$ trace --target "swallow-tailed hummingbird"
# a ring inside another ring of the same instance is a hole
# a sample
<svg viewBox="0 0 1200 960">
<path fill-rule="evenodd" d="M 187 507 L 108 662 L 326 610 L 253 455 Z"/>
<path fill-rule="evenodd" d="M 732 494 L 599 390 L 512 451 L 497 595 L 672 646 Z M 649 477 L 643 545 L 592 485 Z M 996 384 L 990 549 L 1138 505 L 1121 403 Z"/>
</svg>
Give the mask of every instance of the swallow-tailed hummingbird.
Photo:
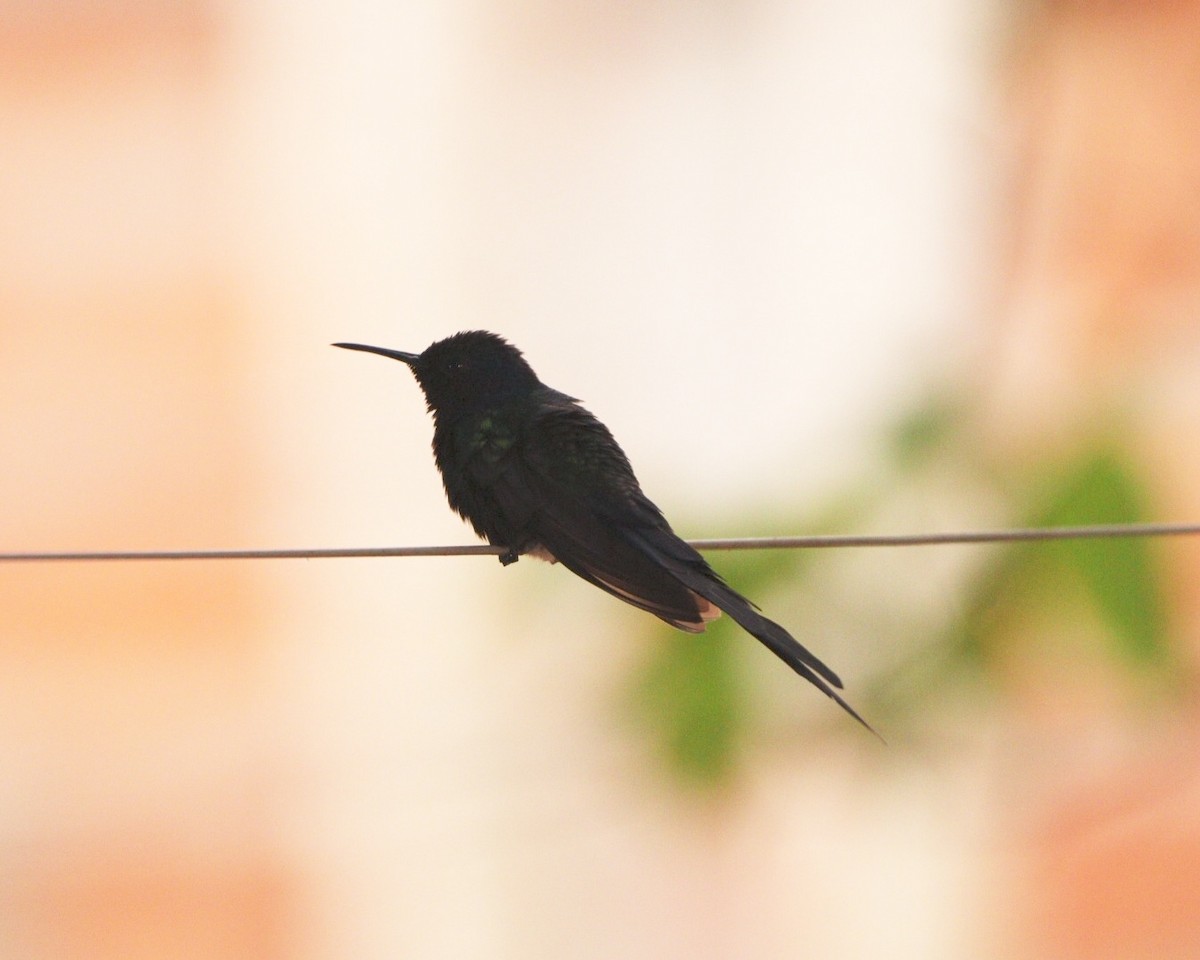
<svg viewBox="0 0 1200 960">
<path fill-rule="evenodd" d="M 835 701 L 867 729 L 874 731 L 837 691 L 843 687 L 838 676 L 779 625 L 763 616 L 752 603 L 731 588 L 688 543 L 675 534 L 659 509 L 643 493 L 627 458 L 607 428 L 575 399 L 543 384 L 518 349 L 493 332 L 465 331 L 434 343 L 418 354 L 354 343 L 338 343 L 333 346 L 379 354 L 408 364 L 421 387 L 434 422 L 433 452 L 450 506 L 490 543 L 502 549 L 499 561 L 506 566 L 526 554 L 560 564 L 588 582 L 682 630 L 699 633 L 723 611 L 799 674 Z"/>
</svg>

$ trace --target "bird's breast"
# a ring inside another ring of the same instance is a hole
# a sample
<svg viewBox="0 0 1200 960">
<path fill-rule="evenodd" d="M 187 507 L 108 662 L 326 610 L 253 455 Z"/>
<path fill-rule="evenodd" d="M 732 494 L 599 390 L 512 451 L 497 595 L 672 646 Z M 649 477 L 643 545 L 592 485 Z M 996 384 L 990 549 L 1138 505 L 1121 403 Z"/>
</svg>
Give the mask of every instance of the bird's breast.
<svg viewBox="0 0 1200 960">
<path fill-rule="evenodd" d="M 495 463 L 504 457 L 516 442 L 516 433 L 501 421 L 492 416 L 485 416 L 477 421 L 467 440 L 468 447 L 472 454 Z"/>
</svg>

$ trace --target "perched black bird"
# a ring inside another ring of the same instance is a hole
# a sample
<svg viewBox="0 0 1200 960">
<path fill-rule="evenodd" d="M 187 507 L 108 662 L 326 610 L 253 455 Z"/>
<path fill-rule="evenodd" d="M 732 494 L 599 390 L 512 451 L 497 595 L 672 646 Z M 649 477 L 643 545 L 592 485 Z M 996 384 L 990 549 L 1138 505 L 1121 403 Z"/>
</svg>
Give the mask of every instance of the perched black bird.
<svg viewBox="0 0 1200 960">
<path fill-rule="evenodd" d="M 630 464 L 608 429 L 573 398 L 542 384 L 519 350 L 494 333 L 468 330 L 439 341 L 417 354 L 352 343 L 336 343 L 337 347 L 380 354 L 406 363 L 416 376 L 434 420 L 433 450 L 450 505 L 488 542 L 503 549 L 501 564 L 513 564 L 523 553 L 561 564 L 587 581 L 685 631 L 700 633 L 723 610 L 809 682 L 828 695 L 868 730 L 873 729 L 836 691 L 843 686 L 838 676 L 779 625 L 761 615 L 755 606 L 727 585 L 698 552 L 676 535 L 657 507 L 642 492 Z"/>
</svg>

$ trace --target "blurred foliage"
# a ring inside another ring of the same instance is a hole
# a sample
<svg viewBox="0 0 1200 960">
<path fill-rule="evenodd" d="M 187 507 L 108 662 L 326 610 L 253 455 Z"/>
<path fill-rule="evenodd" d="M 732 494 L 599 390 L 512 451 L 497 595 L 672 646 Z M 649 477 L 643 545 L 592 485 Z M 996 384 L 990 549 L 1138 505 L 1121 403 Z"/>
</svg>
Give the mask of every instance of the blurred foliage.
<svg viewBox="0 0 1200 960">
<path fill-rule="evenodd" d="M 635 698 L 660 744 L 662 754 L 675 774 L 690 783 L 714 783 L 724 781 L 732 774 L 748 720 L 744 702 L 745 684 L 739 675 L 735 651 L 736 638 L 725 622 L 697 636 L 674 631 L 654 648 L 654 654 L 638 677 Z"/>
<path fill-rule="evenodd" d="M 1155 542 L 1141 537 L 1009 544 L 997 549 L 994 563 L 968 596 L 955 641 L 964 657 L 984 661 L 1007 641 L 1005 625 L 1026 617 L 1030 612 L 1051 613 L 1066 606 L 1066 599 L 1080 594 L 1106 630 L 1104 639 L 1112 655 L 1133 668 L 1165 662 L 1169 657 L 1165 607 Z M 1089 446 L 1055 467 L 1046 481 L 1032 485 L 1017 521 L 1020 526 L 1043 527 L 1142 522 L 1147 517 L 1145 489 L 1130 458 L 1118 448 L 1106 443 L 1098 447 Z"/>
<path fill-rule="evenodd" d="M 946 452 L 956 441 L 960 434 L 961 417 L 959 407 L 947 396 L 938 396 L 919 405 L 902 415 L 885 437 L 885 455 L 895 466 L 900 473 L 910 473 L 923 467 L 931 460 Z"/>
<path fill-rule="evenodd" d="M 722 616 L 699 635 L 670 629 L 656 630 L 649 642 L 650 656 L 635 679 L 632 701 L 645 728 L 650 731 L 668 768 L 688 784 L 701 786 L 722 783 L 734 773 L 738 756 L 752 721 L 751 684 L 742 669 L 745 635 L 730 617 Z M 806 556 L 797 551 L 737 551 L 722 554 L 721 573 L 748 596 L 765 596 L 777 582 L 794 582 L 801 577 Z"/>
<path fill-rule="evenodd" d="M 1059 624 L 1065 636 L 1084 624 L 1099 624 L 1095 653 L 1117 668 L 1162 679 L 1176 676 L 1157 543 L 1151 539 L 1125 538 L 1006 544 L 965 548 L 987 552 L 983 562 L 965 569 L 954 596 L 941 606 L 942 621 L 925 624 L 925 640 L 902 635 L 906 618 L 895 617 L 895 637 L 873 636 L 873 647 L 908 651 L 876 672 L 864 697 L 861 683 L 849 698 L 882 724 L 916 725 L 924 707 L 969 685 L 984 685 L 996 698 L 1005 696 L 1004 656 L 1030 621 L 1044 626 L 1035 636 L 1045 642 L 1045 624 Z M 993 464 L 979 450 L 963 406 L 944 396 L 910 410 L 885 436 L 878 470 L 854 483 L 808 517 L 777 517 L 757 528 L 762 533 L 867 531 L 896 498 L 937 497 L 937 476 L 1002 507 L 1009 526 L 1041 527 L 1146 521 L 1151 512 L 1148 489 L 1132 445 L 1110 427 L 1033 463 Z M 699 637 L 650 626 L 649 655 L 632 682 L 632 700 L 638 719 L 671 773 L 688 786 L 711 789 L 733 779 L 750 743 L 763 736 L 757 703 L 761 679 L 746 666 L 752 643 L 724 616 Z M 709 558 L 736 589 L 772 609 L 771 596 L 809 594 L 820 588 L 812 574 L 817 552 L 766 550 L 714 555 Z M 849 720 L 835 729 L 856 737 L 863 733 Z M 737 527 L 740 535 L 755 530 L 752 524 Z M 802 629 L 795 629 L 799 641 L 808 643 Z"/>
</svg>

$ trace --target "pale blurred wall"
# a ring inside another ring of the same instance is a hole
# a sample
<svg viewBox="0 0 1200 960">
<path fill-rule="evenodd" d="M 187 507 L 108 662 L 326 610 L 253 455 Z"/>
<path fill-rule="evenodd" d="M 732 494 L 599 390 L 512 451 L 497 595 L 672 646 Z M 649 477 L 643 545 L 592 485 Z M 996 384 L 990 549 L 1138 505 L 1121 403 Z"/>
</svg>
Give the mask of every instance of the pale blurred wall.
<svg viewBox="0 0 1200 960">
<path fill-rule="evenodd" d="M 987 249 L 988 76 L 996 16 L 986 3 L 523 4 L 143 3 L 17 6 L 2 26 L 3 193 L 5 450 L 5 545 L 12 548 L 419 543 L 467 538 L 440 498 L 418 394 L 401 368 L 327 349 L 329 340 L 353 339 L 415 349 L 456 328 L 487 325 L 518 341 L 550 382 L 586 398 L 622 438 L 652 494 L 673 513 L 805 497 L 861 457 L 863 429 L 930 372 L 962 358 Z M 559 587 L 542 610 L 529 601 L 562 570 L 431 560 L 0 570 L 4 615 L 0 853 L 5 883 L 0 950 L 14 957 L 266 957 L 977 956 L 991 940 L 986 764 L 873 780 L 860 776 L 875 746 L 759 757 L 745 788 L 712 809 L 677 801 L 612 717 L 611 686 L 631 653 L 622 631 L 636 616 L 581 588 Z"/>
<path fill-rule="evenodd" d="M 955 4 L 542 5 L 451 4 L 386 11 L 371 4 L 242 9 L 254 21 L 239 48 L 256 82 L 236 83 L 248 205 L 263 211 L 248 254 L 263 296 L 255 369 L 266 388 L 255 408 L 275 499 L 257 535 L 263 542 L 460 543 L 468 534 L 447 509 L 428 455 L 429 425 L 406 371 L 379 359 L 335 353 L 324 344 L 346 338 L 415 350 L 457 328 L 484 326 L 510 335 L 551 383 L 586 399 L 623 440 L 651 493 L 670 510 L 702 517 L 753 502 L 799 502 L 859 456 L 863 427 L 883 414 L 889 399 L 960 356 L 980 261 L 981 156 L 987 148 L 987 11 Z M 614 726 L 614 692 L 639 615 L 529 562 L 503 572 L 492 562 L 428 560 L 271 567 L 281 605 L 277 649 L 298 698 L 299 764 L 312 791 L 294 794 L 288 823 L 313 884 L 306 938 L 316 955 L 485 957 L 937 956 L 955 956 L 990 939 L 984 806 L 945 799 L 977 795 L 978 770 L 864 786 L 871 742 L 794 761 L 762 758 L 744 792 L 712 809 L 675 802 L 627 727 Z"/>
</svg>

